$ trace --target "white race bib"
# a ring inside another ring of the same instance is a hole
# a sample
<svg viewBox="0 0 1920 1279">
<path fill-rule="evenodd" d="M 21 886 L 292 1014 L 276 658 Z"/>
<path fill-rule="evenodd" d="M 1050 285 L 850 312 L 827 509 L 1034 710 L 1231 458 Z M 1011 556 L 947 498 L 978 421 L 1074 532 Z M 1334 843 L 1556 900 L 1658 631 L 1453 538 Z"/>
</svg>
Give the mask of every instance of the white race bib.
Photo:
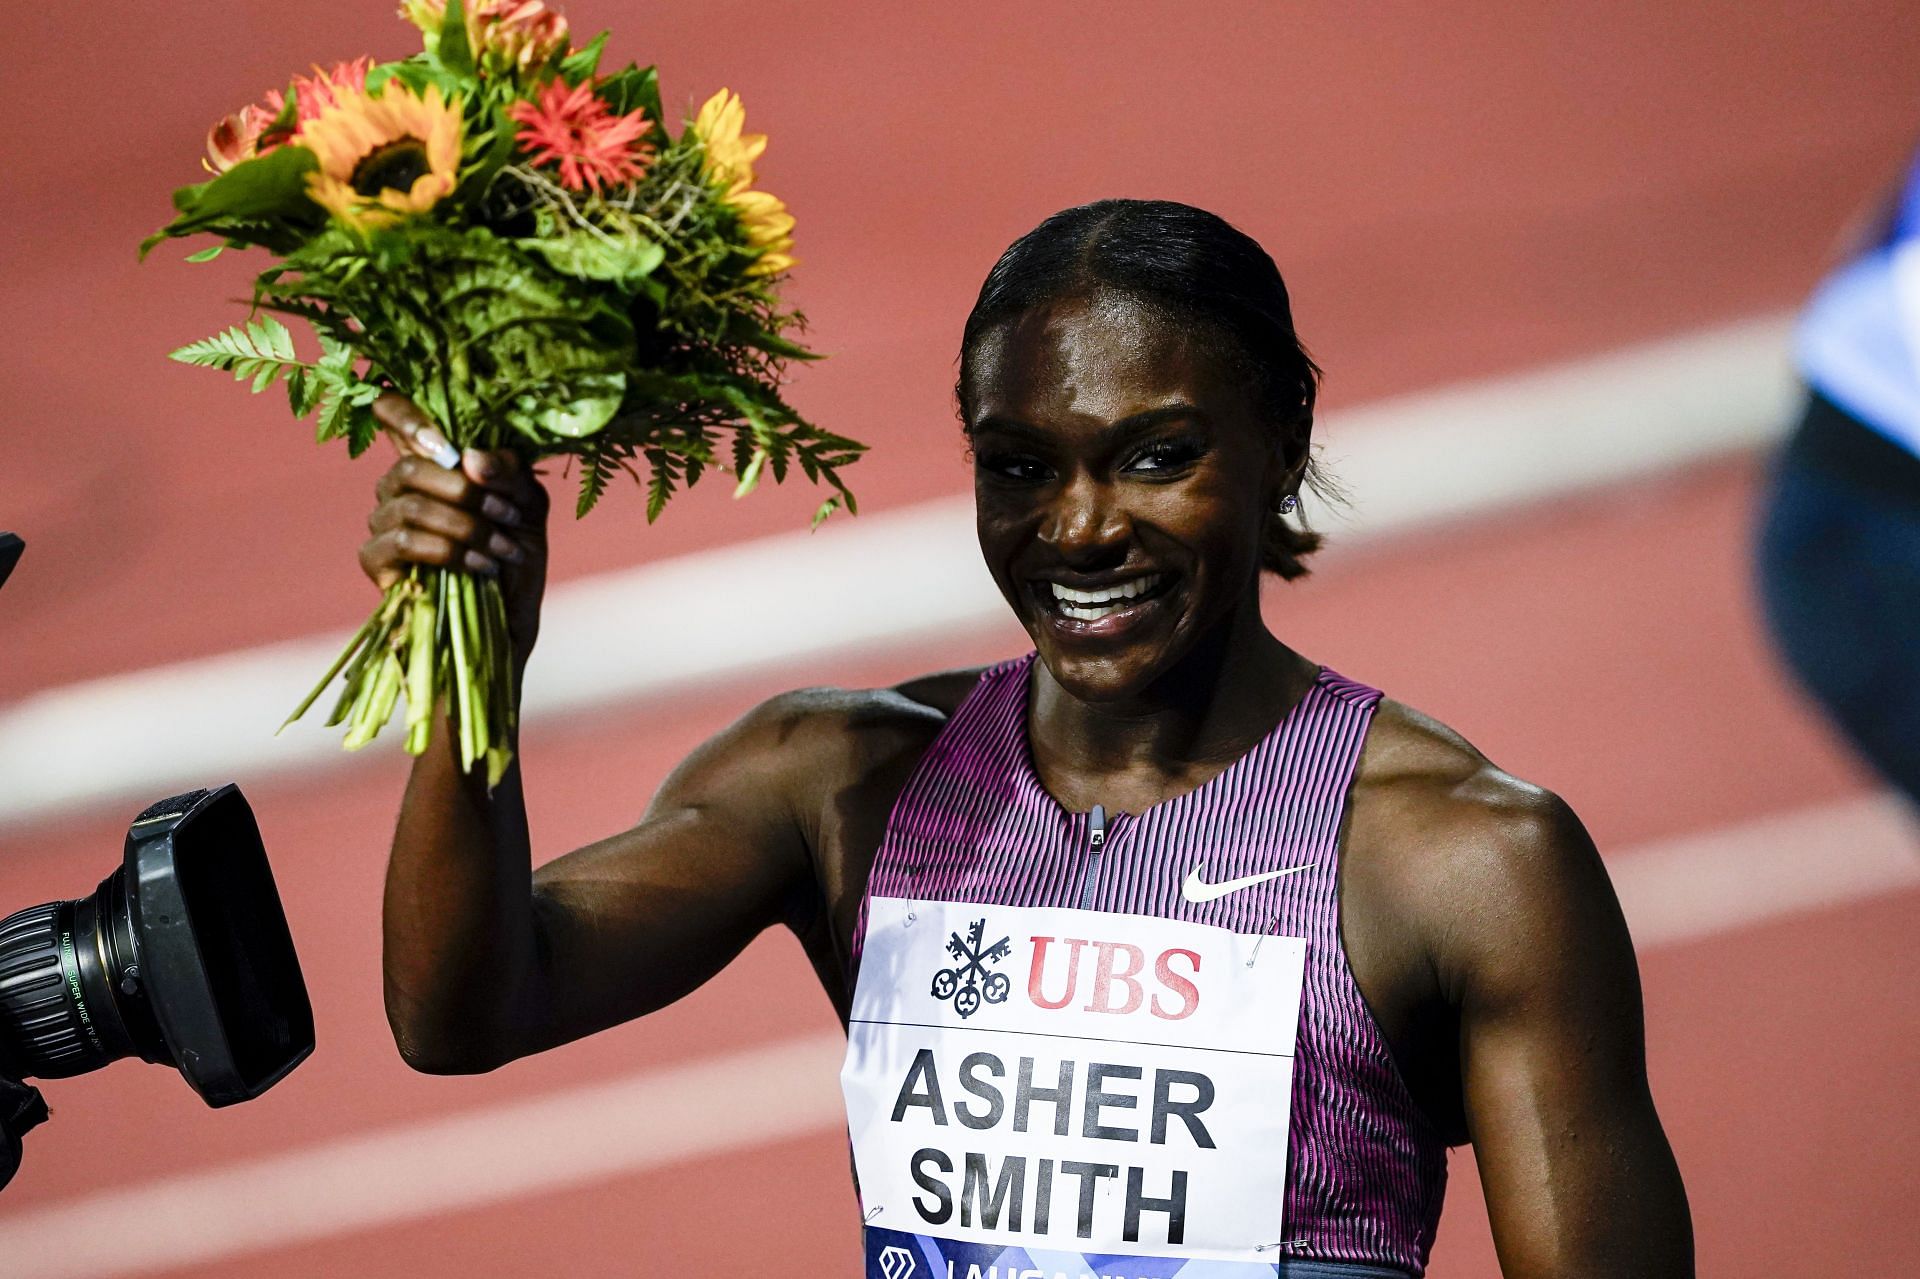
<svg viewBox="0 0 1920 1279">
<path fill-rule="evenodd" d="M 1081 1273 L 1094 1255 L 1102 1275 L 1168 1274 L 1165 1261 L 1130 1271 L 1128 1259 L 1192 1259 L 1180 1275 L 1272 1275 L 1282 1241 L 1292 1072 L 1305 962 L 1305 939 L 1247 934 L 1155 917 L 1053 908 L 994 906 L 872 897 L 842 1079 L 867 1231 L 868 1274 L 887 1279 L 999 1279 Z"/>
</svg>

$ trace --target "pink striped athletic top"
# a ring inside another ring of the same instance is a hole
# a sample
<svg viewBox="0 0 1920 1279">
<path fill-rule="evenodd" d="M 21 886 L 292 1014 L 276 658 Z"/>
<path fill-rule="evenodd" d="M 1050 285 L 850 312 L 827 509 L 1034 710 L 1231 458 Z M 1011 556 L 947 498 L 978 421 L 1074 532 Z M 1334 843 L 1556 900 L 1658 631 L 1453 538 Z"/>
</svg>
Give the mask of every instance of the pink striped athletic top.
<svg viewBox="0 0 1920 1279">
<path fill-rule="evenodd" d="M 1286 1256 L 1423 1273 L 1441 1207 L 1446 1175 L 1446 1145 L 1414 1103 L 1349 968 L 1339 934 L 1338 862 L 1341 821 L 1360 748 L 1380 693 L 1323 668 L 1304 697 L 1258 745 L 1197 789 L 1137 814 L 1113 813 L 1101 848 L 1093 849 L 1091 815 L 1068 813 L 1045 791 L 1031 763 L 1027 734 L 1028 692 L 1034 654 L 987 669 L 946 724 L 897 799 L 871 871 L 868 895 L 1018 906 L 1054 906 L 1158 916 L 1252 932 L 1306 938 L 1307 967 L 1295 1061 L 1286 1201 Z M 1312 863 L 1311 867 L 1198 905 L 1182 897 L 1181 880 L 1201 857 L 1216 882 Z M 853 951 L 856 968 L 865 925 L 864 902 Z"/>
</svg>

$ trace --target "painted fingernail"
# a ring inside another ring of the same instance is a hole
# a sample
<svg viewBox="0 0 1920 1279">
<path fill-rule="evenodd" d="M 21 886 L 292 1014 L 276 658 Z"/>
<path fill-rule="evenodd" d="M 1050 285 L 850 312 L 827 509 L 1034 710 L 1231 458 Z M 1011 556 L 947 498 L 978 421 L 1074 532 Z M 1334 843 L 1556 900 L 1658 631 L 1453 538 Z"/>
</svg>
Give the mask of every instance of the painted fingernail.
<svg viewBox="0 0 1920 1279">
<path fill-rule="evenodd" d="M 490 576 L 498 575 L 498 565 L 492 558 L 477 551 L 469 550 L 463 553 L 463 565 L 468 571 Z"/>
<path fill-rule="evenodd" d="M 467 450 L 464 456 L 464 460 L 470 473 L 482 480 L 492 478 L 498 470 L 498 465 L 495 459 L 485 453 L 475 450 Z"/>
<path fill-rule="evenodd" d="M 446 469 L 456 469 L 460 462 L 460 453 L 443 436 L 430 428 L 419 428 L 414 437 L 417 444 L 426 450 L 431 460 Z"/>
<path fill-rule="evenodd" d="M 503 535 L 496 532 L 489 537 L 488 550 L 490 554 L 512 563 L 519 563 L 523 559 L 524 553 L 519 546 Z"/>
<path fill-rule="evenodd" d="M 521 522 L 519 512 L 509 501 L 495 494 L 489 494 L 484 497 L 480 508 L 482 515 L 494 523 L 510 527 L 517 527 Z"/>
</svg>

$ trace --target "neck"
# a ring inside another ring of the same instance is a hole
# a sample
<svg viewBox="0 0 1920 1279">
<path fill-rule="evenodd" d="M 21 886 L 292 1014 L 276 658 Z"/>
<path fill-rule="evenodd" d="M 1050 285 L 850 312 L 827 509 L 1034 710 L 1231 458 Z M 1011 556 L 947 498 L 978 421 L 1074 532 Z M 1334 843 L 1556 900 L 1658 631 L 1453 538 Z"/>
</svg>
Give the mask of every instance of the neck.
<svg viewBox="0 0 1920 1279">
<path fill-rule="evenodd" d="M 1035 667 L 1029 710 L 1029 739 L 1036 770 L 1045 787 L 1066 807 L 1079 812 L 1098 802 L 1111 809 L 1135 812 L 1196 788 L 1250 749 L 1276 725 L 1312 684 L 1318 669 L 1272 635 L 1261 617 L 1256 589 L 1249 600 L 1150 685 L 1126 699 L 1098 702 L 1081 701 L 1060 685 L 1042 663 Z"/>
</svg>

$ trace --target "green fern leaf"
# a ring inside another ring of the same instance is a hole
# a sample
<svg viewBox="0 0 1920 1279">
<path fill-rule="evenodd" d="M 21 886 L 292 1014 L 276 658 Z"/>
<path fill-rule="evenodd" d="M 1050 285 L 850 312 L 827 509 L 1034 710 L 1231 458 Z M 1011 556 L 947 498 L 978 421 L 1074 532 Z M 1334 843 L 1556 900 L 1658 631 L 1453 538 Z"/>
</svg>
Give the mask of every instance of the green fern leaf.
<svg viewBox="0 0 1920 1279">
<path fill-rule="evenodd" d="M 663 449 L 651 448 L 645 451 L 651 470 L 651 476 L 648 484 L 647 515 L 649 523 L 655 522 L 676 489 L 678 463 L 672 454 Z"/>
<path fill-rule="evenodd" d="M 614 469 L 614 459 L 608 454 L 599 450 L 593 450 L 582 455 L 581 486 L 580 493 L 576 503 L 576 518 L 583 518 L 597 503 L 606 490 Z"/>
<path fill-rule="evenodd" d="M 245 327 L 234 326 L 223 332 L 180 348 L 169 357 L 182 363 L 231 371 L 237 381 L 252 381 L 252 391 L 258 393 L 277 380 L 311 367 L 298 358 L 293 348 L 290 332 L 276 318 L 265 317 Z"/>
</svg>

